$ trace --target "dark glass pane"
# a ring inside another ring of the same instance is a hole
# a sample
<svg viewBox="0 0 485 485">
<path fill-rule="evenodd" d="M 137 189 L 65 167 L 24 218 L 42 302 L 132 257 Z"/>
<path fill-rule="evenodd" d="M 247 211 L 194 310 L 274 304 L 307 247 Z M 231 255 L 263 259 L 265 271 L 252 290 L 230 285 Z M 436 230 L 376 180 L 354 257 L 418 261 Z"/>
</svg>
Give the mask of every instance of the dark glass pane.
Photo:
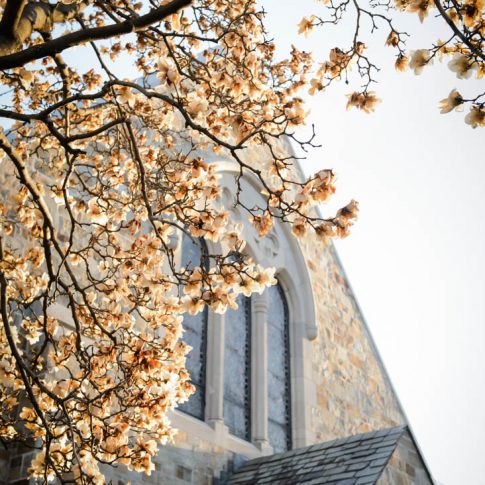
<svg viewBox="0 0 485 485">
<path fill-rule="evenodd" d="M 188 401 L 180 405 L 178 409 L 202 420 L 204 419 L 205 409 L 205 372 L 206 350 L 207 321 L 208 313 L 206 307 L 203 312 L 201 312 L 196 315 L 185 314 L 183 324 L 185 331 L 182 339 L 193 349 L 187 354 L 186 367 L 191 377 L 191 382 L 196 388 L 195 393 L 190 397 Z M 182 242 L 182 252 L 181 265 L 184 267 L 193 268 L 200 265 L 205 249 L 205 243 L 201 240 L 193 240 L 185 235 Z"/>
<path fill-rule="evenodd" d="M 291 448 L 291 428 L 289 350 L 289 319 L 287 303 L 281 286 L 279 284 L 268 289 L 269 308 L 267 321 L 268 321 L 268 409 L 269 422 L 268 426 L 269 440 L 275 452 L 282 452 Z"/>
<path fill-rule="evenodd" d="M 224 385 L 224 421 L 231 433 L 245 440 L 250 440 L 250 331 L 251 321 L 250 314 L 251 310 L 249 298 L 239 295 L 237 300 L 238 310 L 228 309 L 225 315 Z"/>
<path fill-rule="evenodd" d="M 192 238 L 184 234 L 182 242 L 181 266 L 191 269 L 198 266 L 207 266 L 207 247 L 203 239 L 197 238 Z"/>
</svg>

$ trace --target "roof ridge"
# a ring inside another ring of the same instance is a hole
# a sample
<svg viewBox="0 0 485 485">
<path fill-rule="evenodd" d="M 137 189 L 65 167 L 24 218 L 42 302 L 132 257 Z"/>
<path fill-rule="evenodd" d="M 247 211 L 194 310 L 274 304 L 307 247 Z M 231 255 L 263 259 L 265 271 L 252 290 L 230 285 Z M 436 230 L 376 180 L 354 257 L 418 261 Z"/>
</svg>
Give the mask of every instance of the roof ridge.
<svg viewBox="0 0 485 485">
<path fill-rule="evenodd" d="M 382 473 L 397 446 L 399 441 L 408 428 L 405 424 L 341 438 L 251 460 L 247 462 L 229 478 L 228 484 L 252 484 L 266 483 L 270 477 L 276 483 L 295 484 L 308 482 L 316 478 L 322 483 L 335 483 L 339 480 L 358 479 L 360 483 L 374 483 Z"/>
</svg>

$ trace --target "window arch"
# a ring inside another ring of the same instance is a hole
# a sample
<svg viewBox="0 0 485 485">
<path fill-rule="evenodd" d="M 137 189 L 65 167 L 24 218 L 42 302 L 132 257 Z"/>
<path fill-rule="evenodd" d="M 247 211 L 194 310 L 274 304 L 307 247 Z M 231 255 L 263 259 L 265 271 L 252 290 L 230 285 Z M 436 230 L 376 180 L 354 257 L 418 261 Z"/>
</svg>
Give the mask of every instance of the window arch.
<svg viewBox="0 0 485 485">
<path fill-rule="evenodd" d="M 317 335 L 312 287 L 307 265 L 298 241 L 292 236 L 290 228 L 277 220 L 267 237 L 260 237 L 244 216 L 235 209 L 231 209 L 237 189 L 234 176 L 240 172 L 230 162 L 218 162 L 218 171 L 222 174 L 223 203 L 231 212 L 231 217 L 244 225 L 245 253 L 263 267 L 275 267 L 279 285 L 268 289 L 261 294 L 253 294 L 246 304 L 239 303 L 240 308 L 236 313 L 229 309 L 225 315 L 209 311 L 204 317 L 208 322 L 205 331 L 207 361 L 203 363 L 206 373 L 203 392 L 197 391 L 205 405 L 205 422 L 189 419 L 185 413 L 174 413 L 173 425 L 184 431 L 193 432 L 199 437 L 231 451 L 253 457 L 308 445 L 314 441 L 312 414 L 316 396 L 315 384 L 312 378 L 313 367 L 311 361 L 312 341 Z M 240 181 L 244 189 L 244 203 L 251 205 L 261 197 L 259 180 L 246 173 Z M 236 338 L 234 347 L 229 345 L 232 323 L 243 321 L 237 328 L 244 333 Z M 227 250 L 222 242 L 209 242 L 211 253 L 218 254 Z M 239 366 L 237 380 L 231 369 L 237 360 Z M 196 266 L 201 259 L 201 255 L 189 258 Z M 231 410 L 231 392 L 235 406 Z"/>
<path fill-rule="evenodd" d="M 230 433 L 247 441 L 251 440 L 251 384 L 250 379 L 251 367 L 251 299 L 240 294 L 237 299 L 238 309 L 228 309 L 225 314 L 224 323 L 225 340 L 224 345 L 224 375 L 223 406 L 224 422 L 229 429 Z"/>
<path fill-rule="evenodd" d="M 178 409 L 188 414 L 201 420 L 205 419 L 206 362 L 208 315 L 207 306 L 203 311 L 195 315 L 185 314 L 183 324 L 185 331 L 183 338 L 186 343 L 192 347 L 186 358 L 186 367 L 190 375 L 191 382 L 196 388 L 195 392 L 186 402 L 179 405 Z M 207 251 L 207 247 L 205 243 L 202 239 L 194 239 L 186 235 L 182 238 L 181 259 L 181 266 L 188 268 L 193 268 L 197 266 L 206 265 Z"/>
<path fill-rule="evenodd" d="M 268 439 L 275 452 L 282 452 L 292 448 L 291 429 L 291 391 L 290 368 L 289 315 L 287 301 L 282 287 L 279 282 L 277 285 L 268 288 L 267 336 L 268 346 L 267 352 L 268 366 Z"/>
</svg>

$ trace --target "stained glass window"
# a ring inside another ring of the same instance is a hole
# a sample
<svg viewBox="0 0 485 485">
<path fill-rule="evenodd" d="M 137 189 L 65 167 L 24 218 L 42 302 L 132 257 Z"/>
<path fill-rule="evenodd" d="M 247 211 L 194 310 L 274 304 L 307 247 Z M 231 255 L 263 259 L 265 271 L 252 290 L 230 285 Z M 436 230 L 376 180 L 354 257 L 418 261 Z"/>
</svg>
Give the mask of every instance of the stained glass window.
<svg viewBox="0 0 485 485">
<path fill-rule="evenodd" d="M 186 403 L 179 405 L 178 409 L 199 419 L 204 420 L 205 410 L 205 381 L 207 328 L 208 312 L 206 307 L 204 311 L 194 315 L 185 314 L 183 324 L 185 331 L 182 339 L 193 348 L 187 355 L 186 366 L 191 378 L 191 383 L 195 386 L 196 390 Z M 206 258 L 207 250 L 203 240 L 197 239 L 193 239 L 185 235 L 182 242 L 181 266 L 189 268 L 193 268 L 197 266 L 206 265 Z"/>
<path fill-rule="evenodd" d="M 224 382 L 224 422 L 228 426 L 230 433 L 245 440 L 250 440 L 250 415 L 251 411 L 250 380 L 250 352 L 251 300 L 243 295 L 238 295 L 238 310 L 228 309 L 225 314 L 225 321 Z"/>
<path fill-rule="evenodd" d="M 267 316 L 268 328 L 267 340 L 268 345 L 268 429 L 269 441 L 276 453 L 285 451 L 291 448 L 290 372 L 289 343 L 289 318 L 287 302 L 282 287 L 278 284 L 268 289 L 268 312 Z"/>
</svg>

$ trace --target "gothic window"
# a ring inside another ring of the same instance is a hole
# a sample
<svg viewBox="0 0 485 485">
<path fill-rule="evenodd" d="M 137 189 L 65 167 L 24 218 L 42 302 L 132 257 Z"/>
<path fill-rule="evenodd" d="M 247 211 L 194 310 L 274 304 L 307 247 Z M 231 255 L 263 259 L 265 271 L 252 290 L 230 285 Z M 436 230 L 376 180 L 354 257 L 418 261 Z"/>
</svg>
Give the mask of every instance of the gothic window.
<svg viewBox="0 0 485 485">
<path fill-rule="evenodd" d="M 269 442 L 276 453 L 291 449 L 291 443 L 290 373 L 289 338 L 289 318 L 287 301 L 280 283 L 268 289 L 268 306 L 269 310 L 267 315 L 268 367 L 268 432 Z"/>
<path fill-rule="evenodd" d="M 183 339 L 193 349 L 187 354 L 186 367 L 190 374 L 191 382 L 196 388 L 195 393 L 190 397 L 188 401 L 178 406 L 178 409 L 190 415 L 199 419 L 204 420 L 205 414 L 205 382 L 207 329 L 208 315 L 207 307 L 203 311 L 195 315 L 185 314 L 183 324 L 185 331 Z M 206 264 L 204 260 L 207 253 L 207 249 L 203 240 L 199 239 L 193 239 L 184 235 L 182 242 L 181 267 L 192 268 Z"/>
<path fill-rule="evenodd" d="M 224 377 L 223 404 L 224 422 L 228 426 L 230 433 L 245 440 L 250 441 L 250 419 L 251 411 L 250 404 L 251 400 L 250 391 L 250 338 L 251 316 L 251 300 L 242 294 L 237 298 L 238 309 L 234 310 L 229 308 L 226 312 L 224 322 L 225 341 L 224 354 Z"/>
<path fill-rule="evenodd" d="M 316 392 L 308 360 L 312 349 L 312 341 L 317 335 L 312 286 L 301 249 L 287 228 L 277 222 L 268 238 L 255 237 L 253 229 L 248 226 L 246 236 L 248 253 L 261 265 L 275 267 L 284 286 L 279 284 L 249 298 L 238 296 L 238 310 L 228 309 L 224 315 L 209 310 L 193 317 L 186 315 L 184 325 L 186 331 L 183 338 L 193 349 L 188 356 L 186 364 L 197 392 L 179 408 L 183 413 L 174 413 L 174 426 L 203 438 L 235 453 L 242 453 L 253 456 L 256 452 L 267 453 L 271 448 L 275 453 L 307 445 L 315 440 L 311 416 L 312 406 L 308 404 Z M 184 238 L 180 265 L 191 267 L 207 265 L 207 247 L 196 238 Z M 225 204 L 230 209 L 237 189 L 233 180 L 239 169 L 222 160 L 221 169 Z M 258 180 L 244 177 L 241 181 L 252 204 L 260 197 Z M 215 253 L 225 249 L 217 243 L 209 249 Z M 236 220 L 246 223 L 235 209 L 232 214 Z M 190 419 L 188 415 L 196 416 L 200 421 Z"/>
</svg>

